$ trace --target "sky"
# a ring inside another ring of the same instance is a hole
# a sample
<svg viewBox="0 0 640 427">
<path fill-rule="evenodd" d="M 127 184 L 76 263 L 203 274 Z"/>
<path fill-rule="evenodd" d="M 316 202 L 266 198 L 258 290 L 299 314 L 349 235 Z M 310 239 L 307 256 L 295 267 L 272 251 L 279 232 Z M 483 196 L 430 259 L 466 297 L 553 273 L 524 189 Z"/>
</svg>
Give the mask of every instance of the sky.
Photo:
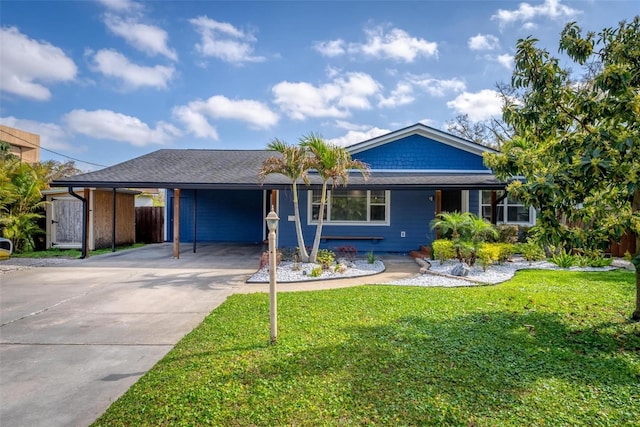
<svg viewBox="0 0 640 427">
<path fill-rule="evenodd" d="M 105 0 L 99 1 L 0 1 L 0 123 L 41 135 L 41 160 L 74 161 L 82 171 L 97 170 L 162 148 L 217 149 L 262 149 L 275 138 L 294 144 L 304 135 L 317 132 L 327 140 L 345 147 L 419 122 L 446 131 L 447 122 L 464 113 L 476 121 L 500 116 L 501 104 L 495 91 L 497 83 L 510 81 L 517 40 L 531 36 L 539 40 L 538 45 L 558 56 L 558 38 L 566 22 L 575 21 L 585 30 L 598 31 L 640 14 L 640 0 L 523 1 L 162 1 Z"/>
</svg>

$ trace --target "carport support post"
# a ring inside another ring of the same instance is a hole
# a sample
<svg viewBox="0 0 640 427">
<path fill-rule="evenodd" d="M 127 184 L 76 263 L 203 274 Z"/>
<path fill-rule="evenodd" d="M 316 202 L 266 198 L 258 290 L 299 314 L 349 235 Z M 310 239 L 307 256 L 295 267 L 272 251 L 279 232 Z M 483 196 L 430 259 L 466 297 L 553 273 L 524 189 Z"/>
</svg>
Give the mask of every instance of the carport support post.
<svg viewBox="0 0 640 427">
<path fill-rule="evenodd" d="M 180 229 L 179 225 L 180 223 L 180 189 L 174 189 L 174 201 L 173 208 L 174 212 L 173 235 L 173 257 L 179 260 L 179 255 Z"/>
<path fill-rule="evenodd" d="M 116 201 L 117 195 L 116 188 L 113 188 L 112 212 L 112 252 L 116 252 Z"/>
</svg>

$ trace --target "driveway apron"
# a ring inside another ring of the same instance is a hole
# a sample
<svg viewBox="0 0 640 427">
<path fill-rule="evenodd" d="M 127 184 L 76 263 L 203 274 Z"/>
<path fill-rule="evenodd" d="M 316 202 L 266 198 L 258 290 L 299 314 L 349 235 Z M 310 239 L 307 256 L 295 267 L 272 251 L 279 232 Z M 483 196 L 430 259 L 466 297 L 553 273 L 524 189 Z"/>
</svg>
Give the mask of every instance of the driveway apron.
<svg viewBox="0 0 640 427">
<path fill-rule="evenodd" d="M 211 245 L 198 247 L 197 253 L 193 253 L 190 246 L 183 246 L 180 259 L 171 258 L 171 245 L 161 244 L 56 265 L 0 274 L 0 426 L 85 426 L 91 423 L 174 346 L 187 333 L 202 322 L 203 318 L 241 286 L 257 266 L 262 246 Z"/>
</svg>

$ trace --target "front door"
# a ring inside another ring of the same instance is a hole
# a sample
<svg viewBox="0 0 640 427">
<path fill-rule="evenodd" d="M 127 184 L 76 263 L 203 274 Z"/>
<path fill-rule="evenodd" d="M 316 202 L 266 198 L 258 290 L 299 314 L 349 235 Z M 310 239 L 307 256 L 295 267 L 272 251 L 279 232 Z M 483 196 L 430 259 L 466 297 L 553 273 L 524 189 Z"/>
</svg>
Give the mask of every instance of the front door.
<svg viewBox="0 0 640 427">
<path fill-rule="evenodd" d="M 462 191 L 458 190 L 441 190 L 441 212 L 452 212 L 456 211 L 458 212 L 462 212 Z"/>
</svg>

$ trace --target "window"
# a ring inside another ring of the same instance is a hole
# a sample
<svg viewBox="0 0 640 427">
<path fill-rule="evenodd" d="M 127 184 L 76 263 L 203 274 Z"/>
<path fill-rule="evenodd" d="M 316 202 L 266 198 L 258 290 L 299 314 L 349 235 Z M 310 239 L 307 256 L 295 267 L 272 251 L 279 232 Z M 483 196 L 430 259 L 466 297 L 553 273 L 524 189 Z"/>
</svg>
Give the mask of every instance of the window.
<svg viewBox="0 0 640 427">
<path fill-rule="evenodd" d="M 534 223 L 532 209 L 526 207 L 514 197 L 509 195 L 497 205 L 497 223 L 524 223 L 529 224 Z M 480 213 L 483 218 L 490 220 L 491 218 L 491 191 L 483 190 L 485 191 L 481 191 L 481 202 Z M 496 191 L 496 198 L 499 199 L 504 193 L 503 189 L 499 191 Z"/>
<path fill-rule="evenodd" d="M 327 202 L 325 208 L 325 214 L 324 223 L 331 223 L 385 225 L 389 224 L 389 191 L 383 190 L 331 190 L 327 192 Z M 310 190 L 310 209 L 311 215 L 310 222 L 317 222 L 319 217 L 321 198 L 321 190 Z"/>
</svg>

